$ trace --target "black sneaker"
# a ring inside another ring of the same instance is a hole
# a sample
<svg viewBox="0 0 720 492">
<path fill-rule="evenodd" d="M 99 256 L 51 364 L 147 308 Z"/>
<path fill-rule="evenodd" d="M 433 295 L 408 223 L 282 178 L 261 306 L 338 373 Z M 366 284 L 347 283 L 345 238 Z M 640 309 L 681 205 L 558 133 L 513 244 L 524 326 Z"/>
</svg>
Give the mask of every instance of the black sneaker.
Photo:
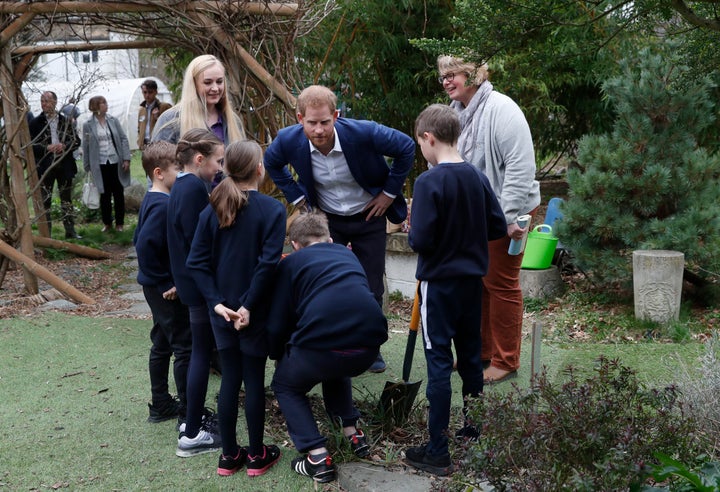
<svg viewBox="0 0 720 492">
<path fill-rule="evenodd" d="M 329 454 L 316 463 L 312 461 L 309 454 L 292 459 L 291 466 L 292 470 L 301 475 L 311 477 L 315 482 L 322 483 L 326 483 L 335 480 L 337 476 L 336 468 Z"/>
<path fill-rule="evenodd" d="M 452 473 L 454 470 L 449 454 L 438 456 L 430 455 L 426 453 L 426 445 L 410 448 L 405 451 L 405 461 L 412 466 L 421 470 L 440 476 L 446 476 Z"/>
<path fill-rule="evenodd" d="M 247 464 L 247 475 L 253 477 L 262 475 L 278 461 L 281 455 L 279 448 L 273 444 L 269 446 L 263 446 L 263 454 L 259 456 L 250 456 L 248 453 Z"/>
<path fill-rule="evenodd" d="M 219 427 L 218 418 L 216 412 L 209 407 L 205 407 L 203 412 L 202 419 L 201 428 L 214 433 L 219 433 Z"/>
<path fill-rule="evenodd" d="M 462 440 L 477 441 L 480 435 L 479 431 L 476 426 L 470 425 L 466 425 L 455 432 L 455 440 Z"/>
<path fill-rule="evenodd" d="M 149 410 L 149 415 L 147 421 L 151 423 L 158 423 L 173 419 L 177 419 L 179 410 L 179 402 L 173 398 L 166 403 L 159 405 L 148 404 Z"/>
<path fill-rule="evenodd" d="M 363 458 L 367 457 L 370 453 L 370 447 L 367 442 L 366 436 L 361 430 L 357 430 L 355 434 L 348 436 L 348 440 L 350 441 L 350 445 L 353 452 L 358 458 Z"/>
<path fill-rule="evenodd" d="M 203 413 L 200 428 L 215 434 L 219 434 L 217 415 L 214 410 L 208 407 L 205 407 Z M 181 433 L 185 433 L 186 424 L 186 420 L 185 416 L 179 416 L 177 421 L 176 430 Z"/>
<path fill-rule="evenodd" d="M 386 369 L 386 364 L 381 354 L 379 352 L 376 360 L 372 364 L 367 370 L 367 372 L 376 373 L 383 373 Z"/>
<path fill-rule="evenodd" d="M 218 475 L 223 476 L 231 476 L 242 468 L 246 462 L 247 458 L 247 452 L 245 448 L 239 448 L 236 457 L 225 456 L 221 454 L 217 470 Z"/>
</svg>

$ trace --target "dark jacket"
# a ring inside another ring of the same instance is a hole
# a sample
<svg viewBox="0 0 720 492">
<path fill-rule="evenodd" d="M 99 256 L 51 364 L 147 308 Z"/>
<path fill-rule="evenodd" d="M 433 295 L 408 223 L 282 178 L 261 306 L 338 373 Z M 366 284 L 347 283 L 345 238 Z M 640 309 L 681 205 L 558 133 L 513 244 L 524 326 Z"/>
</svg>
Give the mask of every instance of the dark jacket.
<svg viewBox="0 0 720 492">
<path fill-rule="evenodd" d="M 335 131 L 352 176 L 359 185 L 373 197 L 384 191 L 397 197 L 385 214 L 392 223 L 401 223 L 407 217 L 407 205 L 402 193 L 403 184 L 414 163 L 415 143 L 412 138 L 399 131 L 371 121 L 338 118 L 335 124 Z M 288 202 L 293 202 L 304 195 L 311 206 L 318 204 L 313 175 L 310 154 L 310 145 L 300 123 L 281 130 L 266 151 L 264 161 L 267 173 L 284 194 Z M 287 167 L 289 163 L 299 176 L 296 183 Z M 389 166 L 385 157 L 394 159 Z"/>
<path fill-rule="evenodd" d="M 341 350 L 367 348 L 377 348 L 387 340 L 387 321 L 380 306 L 370 290 L 364 270 L 354 254 L 346 247 L 331 243 L 317 243 L 294 252 L 281 261 L 278 267 L 277 278 L 268 324 L 268 332 L 270 339 L 270 358 L 277 359 L 281 357 L 287 344 L 313 350 Z"/>
<path fill-rule="evenodd" d="M 74 178 L 77 173 L 77 165 L 73 153 L 80 145 L 80 139 L 76 133 L 70 121 L 63 114 L 58 113 L 58 135 L 59 141 L 65 145 L 65 151 L 61 154 L 57 155 L 47 151 L 47 146 L 52 143 L 50 127 L 45 112 L 30 120 L 29 129 L 32 140 L 33 152 L 38 172 L 38 176 L 42 176 L 53 164 L 61 165 L 65 173 L 66 178 L 70 179 Z"/>
<path fill-rule="evenodd" d="M 143 199 L 138 215 L 138 222 L 133 238 L 139 267 L 137 278 L 138 284 L 149 287 L 156 287 L 162 292 L 166 292 L 174 286 L 174 282 L 171 272 L 170 261 L 167 242 L 167 211 L 169 196 L 161 192 L 148 192 Z"/>
<path fill-rule="evenodd" d="M 222 350 L 240 342 L 241 351 L 256 356 L 267 356 L 266 318 L 270 306 L 275 269 L 281 257 L 285 236 L 286 211 L 284 206 L 276 199 L 255 191 L 248 191 L 248 203 L 239 211 L 232 225 L 221 229 L 214 209 L 209 205 L 201 212 L 186 262 L 186 267 L 206 301 L 211 312 L 220 303 L 231 309 L 236 310 L 243 306 L 251 312 L 249 326 L 238 332 L 215 312 L 210 313 L 217 349 Z"/>
<path fill-rule="evenodd" d="M 422 281 L 468 276 L 483 276 L 487 273 L 488 261 L 488 241 L 506 237 L 507 228 L 502 210 L 486 176 L 467 162 L 459 163 L 440 163 L 417 178 L 414 187 L 411 227 L 408 238 L 410 247 L 419 254 L 415 278 Z"/>
</svg>

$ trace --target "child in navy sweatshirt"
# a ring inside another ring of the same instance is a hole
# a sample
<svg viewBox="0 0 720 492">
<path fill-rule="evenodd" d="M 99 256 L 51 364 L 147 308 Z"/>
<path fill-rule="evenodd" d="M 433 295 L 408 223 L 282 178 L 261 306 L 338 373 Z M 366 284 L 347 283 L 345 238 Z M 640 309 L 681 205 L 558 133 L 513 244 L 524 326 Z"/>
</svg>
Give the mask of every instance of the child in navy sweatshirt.
<svg viewBox="0 0 720 492">
<path fill-rule="evenodd" d="M 280 451 L 277 446 L 264 444 L 265 393 L 264 389 L 265 369 L 268 352 L 266 323 L 275 269 L 281 257 L 285 238 L 286 210 L 279 201 L 257 191 L 265 175 L 261 147 L 253 141 L 237 141 L 227 146 L 224 165 L 225 178 L 211 191 L 210 205 L 201 212 L 186 265 L 212 312 L 211 321 L 223 370 L 218 403 L 218 413 L 222 446 L 217 472 L 221 476 L 231 476 L 246 464 L 248 476 L 261 476 L 280 459 Z M 249 444 L 246 449 L 237 445 L 238 392 L 243 382 L 245 387 L 245 415 Z"/>
<path fill-rule="evenodd" d="M 185 420 L 187 375 L 192 343 L 187 307 L 179 301 L 171 272 L 167 241 L 167 209 L 169 194 L 178 173 L 176 157 L 176 146 L 167 142 L 157 142 L 147 146 L 142 155 L 142 165 L 152 185 L 141 204 L 133 240 L 137 255 L 139 269 L 137 278 L 153 317 L 153 325 L 150 332 L 151 345 L 148 365 L 151 387 L 152 402 L 149 406 L 148 422 L 160 422 L 176 418 Z M 173 372 L 179 403 L 168 393 L 168 374 L 171 358 L 174 354 Z"/>
<path fill-rule="evenodd" d="M 369 286 L 364 270 L 357 258 L 347 247 L 332 243 L 326 216 L 320 211 L 300 214 L 289 227 L 288 232 L 294 252 L 280 262 L 268 329 L 271 346 L 271 357 L 278 361 L 271 385 L 286 420 L 289 433 L 297 450 L 305 454 L 294 459 L 291 466 L 298 473 L 321 483 L 336 479 L 336 470 L 326 447 L 326 438 L 320 434 L 307 394 L 314 386 L 321 384 L 325 408 L 333 419 L 340 419 L 344 434 L 356 456 L 366 457 L 370 452 L 366 437 L 356 426 L 360 415 L 353 402 L 351 378 L 363 373 L 376 360 L 380 347 L 387 339 L 387 321 Z"/>
<path fill-rule="evenodd" d="M 416 277 L 419 281 L 420 308 L 428 376 L 426 394 L 429 404 L 428 428 L 430 439 L 427 444 L 406 450 L 406 461 L 413 466 L 437 475 L 447 475 L 453 471 L 448 448 L 448 434 L 452 390 L 450 380 L 453 367 L 452 343 L 457 354 L 457 369 L 462 381 L 463 398 L 477 397 L 483 390 L 483 368 L 480 353 L 481 337 L 480 333 L 482 278 L 487 273 L 488 257 L 488 241 L 506 236 L 507 228 L 503 213 L 486 176 L 461 158 L 456 146 L 460 131 L 459 119 L 454 109 L 444 105 L 434 104 L 425 109 L 417 118 L 415 133 L 423 155 L 430 165 L 430 169 L 417 178 L 414 184 L 412 222 L 408 243 L 418 254 Z M 477 437 L 477 429 L 466 420 L 464 427 L 458 430 L 456 437 Z"/>
<path fill-rule="evenodd" d="M 171 268 L 180 300 L 188 307 L 192 337 L 192 350 L 188 373 L 186 422 L 180 427 L 176 456 L 187 457 L 219 450 L 221 446 L 221 438 L 216 429 L 214 415 L 208 413 L 205 408 L 211 356 L 214 344 L 208 306 L 185 265 L 200 213 L 209 204 L 209 189 L 214 176 L 221 170 L 224 156 L 224 144 L 212 131 L 205 129 L 192 129 L 183 134 L 177 144 L 177 159 L 182 168 L 171 191 L 168 206 L 167 234 Z"/>
</svg>

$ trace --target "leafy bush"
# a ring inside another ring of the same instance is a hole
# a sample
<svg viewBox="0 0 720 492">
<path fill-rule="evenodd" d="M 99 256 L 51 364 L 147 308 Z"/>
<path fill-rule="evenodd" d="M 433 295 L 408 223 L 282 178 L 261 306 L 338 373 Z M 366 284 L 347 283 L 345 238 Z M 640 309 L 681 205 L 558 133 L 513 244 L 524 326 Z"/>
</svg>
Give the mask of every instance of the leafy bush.
<svg viewBox="0 0 720 492">
<path fill-rule="evenodd" d="M 692 468 L 681 462 L 661 453 L 656 453 L 656 458 L 661 462 L 653 470 L 652 476 L 655 480 L 664 482 L 669 480 L 670 484 L 666 487 L 646 486 L 638 489 L 643 492 L 673 491 L 680 492 L 712 492 L 720 490 L 720 463 L 701 457 L 701 464 L 696 468 Z"/>
<path fill-rule="evenodd" d="M 502 490 L 594 490 L 619 490 L 643 483 L 649 475 L 654 452 L 685 455 L 693 450 L 694 422 L 685 417 L 677 388 L 647 389 L 640 384 L 633 370 L 602 357 L 597 362 L 594 374 L 582 382 L 571 367 L 566 369 L 567 380 L 563 383 L 550 384 L 546 374 L 539 375 L 529 390 L 515 389 L 506 394 L 485 394 L 469 412 L 475 421 L 482 424 L 481 438 L 469 451 L 467 462 L 480 476 Z"/>
<path fill-rule="evenodd" d="M 705 353 L 700 357 L 697 366 L 691 367 L 681 366 L 677 383 L 683 394 L 683 400 L 688 404 L 688 412 L 698 423 L 706 447 L 705 452 L 716 454 L 720 451 L 720 335 L 717 331 L 712 336 L 708 338 L 705 344 Z"/>
</svg>

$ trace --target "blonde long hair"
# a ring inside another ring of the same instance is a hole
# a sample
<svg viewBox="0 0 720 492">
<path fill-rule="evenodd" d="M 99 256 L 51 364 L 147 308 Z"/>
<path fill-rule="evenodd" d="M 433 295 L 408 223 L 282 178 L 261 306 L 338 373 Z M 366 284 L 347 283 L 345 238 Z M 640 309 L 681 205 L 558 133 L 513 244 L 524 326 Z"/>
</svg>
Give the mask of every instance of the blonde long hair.
<svg viewBox="0 0 720 492">
<path fill-rule="evenodd" d="M 207 106 L 205 100 L 198 95 L 196 87 L 196 80 L 201 77 L 204 71 L 215 65 L 220 66 L 225 73 L 225 68 L 221 61 L 213 55 L 205 54 L 193 59 L 185 70 L 180 101 L 176 105 L 179 110 L 180 135 L 184 134 L 189 130 L 195 128 L 206 128 L 206 118 Z M 245 133 L 229 102 L 227 95 L 227 79 L 225 89 L 217 106 L 227 128 L 228 139 L 231 142 L 245 139 Z"/>
<path fill-rule="evenodd" d="M 226 176 L 215 188 L 210 195 L 210 203 L 218 218 L 220 228 L 230 227 L 235 221 L 239 211 L 246 206 L 249 198 L 248 192 L 243 189 L 241 185 L 252 184 L 257 180 L 257 166 L 262 160 L 262 148 L 256 142 L 248 140 L 232 142 L 226 147 L 224 161 L 224 169 Z"/>
</svg>

